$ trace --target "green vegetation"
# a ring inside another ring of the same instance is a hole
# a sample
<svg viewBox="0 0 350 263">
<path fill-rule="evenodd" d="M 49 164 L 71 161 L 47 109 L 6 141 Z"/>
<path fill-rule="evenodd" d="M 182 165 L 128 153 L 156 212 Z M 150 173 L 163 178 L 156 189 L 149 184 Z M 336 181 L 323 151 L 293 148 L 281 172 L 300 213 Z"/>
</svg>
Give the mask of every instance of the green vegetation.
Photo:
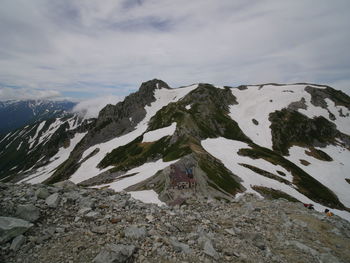
<svg viewBox="0 0 350 263">
<path fill-rule="evenodd" d="M 240 163 L 238 164 L 249 169 L 256 173 L 261 175 L 278 181 L 285 184 L 290 185 L 292 184 L 289 181 L 278 176 L 269 172 L 254 166 L 248 164 L 242 163 Z"/>
<path fill-rule="evenodd" d="M 151 119 L 149 123 L 149 127 L 148 131 L 150 131 L 158 129 L 169 126 L 173 123 L 172 122 L 182 123 L 185 113 L 183 108 L 177 103 L 170 103 L 157 112 Z"/>
<path fill-rule="evenodd" d="M 235 103 L 235 98 L 229 89 L 221 90 L 217 89 L 211 85 L 205 84 L 200 84 L 198 88 L 189 93 L 184 99 L 178 102 L 169 104 L 161 109 L 150 121 L 149 130 L 153 130 L 168 126 L 175 121 L 177 122 L 178 129 L 184 131 L 183 134 L 187 134 L 187 136 L 196 138 L 199 141 L 208 138 L 214 138 L 220 136 L 231 139 L 247 142 L 251 142 L 251 140 L 242 132 L 237 123 L 228 116 L 228 111 L 229 105 Z M 191 107 L 188 111 L 185 107 L 191 102 Z"/>
<path fill-rule="evenodd" d="M 320 203 L 326 206 L 339 209 L 346 209 L 346 207 L 341 203 L 337 197 L 332 191 L 312 177 L 310 175 L 293 163 L 289 161 L 282 156 L 275 152 L 266 148 L 264 148 L 254 144 L 251 144 L 252 149 L 241 149 L 239 152 L 240 155 L 249 157 L 253 159 L 257 159 L 261 158 L 276 165 L 280 165 L 292 173 L 293 177 L 293 183 L 298 187 L 298 191 L 316 202 Z"/>
<path fill-rule="evenodd" d="M 320 150 L 316 149 L 312 147 L 311 147 L 309 151 L 305 150 L 305 154 L 306 154 L 315 158 L 322 161 L 333 161 L 333 159 L 326 153 Z"/>
<path fill-rule="evenodd" d="M 333 101 L 334 101 L 337 106 L 343 106 L 349 109 L 350 109 L 350 97 L 342 91 L 333 89 L 329 87 L 325 87 L 327 88 L 322 90 L 322 91 L 327 94 L 329 98 Z"/>
<path fill-rule="evenodd" d="M 99 167 L 104 168 L 110 165 L 115 165 L 113 172 L 118 171 L 125 171 L 131 168 L 139 166 L 148 161 L 158 159 L 162 156 L 164 161 L 170 161 L 174 160 L 191 153 L 191 150 L 186 139 L 180 138 L 174 143 L 170 144 L 170 137 L 164 137 L 157 141 L 149 143 L 142 143 L 142 135 L 133 141 L 123 146 L 121 146 L 115 149 L 110 153 L 106 155 L 104 159 L 100 162 Z"/>
<path fill-rule="evenodd" d="M 46 184 L 53 184 L 60 181 L 65 180 L 67 180 L 70 176 L 72 174 L 79 168 L 79 164 L 75 162 L 76 161 L 72 158 L 69 158 L 60 165 L 58 167 L 53 175 L 45 181 L 43 182 Z"/>
<path fill-rule="evenodd" d="M 307 166 L 311 164 L 307 161 L 303 159 L 301 159 L 299 160 L 302 165 Z"/>
<path fill-rule="evenodd" d="M 209 184 L 211 186 L 218 190 L 220 190 L 216 187 L 222 188 L 221 189 L 230 194 L 234 195 L 238 192 L 240 192 L 241 186 L 233 177 L 233 174 L 225 168 L 222 164 L 215 160 L 201 159 L 199 162 L 199 167 L 205 172 L 212 183 L 214 183 L 213 185 Z"/>
<path fill-rule="evenodd" d="M 329 121 L 325 118 L 321 116 L 310 119 L 306 116 L 296 111 L 292 111 L 285 109 L 280 110 L 270 114 L 269 119 L 272 123 L 270 127 L 272 135 L 273 147 L 274 150 L 284 155 L 288 155 L 288 148 L 294 145 L 314 146 L 316 144 L 325 144 L 325 145 L 334 143 L 336 137 L 340 136 L 340 132 L 336 128 L 335 124 Z"/>
<path fill-rule="evenodd" d="M 286 175 L 284 172 L 277 170 L 277 173 L 280 175 L 285 177 Z"/>
<path fill-rule="evenodd" d="M 282 198 L 287 200 L 291 202 L 300 202 L 300 201 L 289 195 L 279 190 L 277 190 L 270 188 L 259 186 L 253 186 L 252 188 L 266 198 L 271 199 L 277 199 Z"/>
</svg>

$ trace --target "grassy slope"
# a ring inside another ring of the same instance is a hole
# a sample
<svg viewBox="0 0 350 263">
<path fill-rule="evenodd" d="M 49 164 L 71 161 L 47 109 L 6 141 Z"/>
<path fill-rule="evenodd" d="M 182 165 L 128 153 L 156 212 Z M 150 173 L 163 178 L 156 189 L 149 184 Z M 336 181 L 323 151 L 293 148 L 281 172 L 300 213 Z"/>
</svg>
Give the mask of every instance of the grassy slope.
<svg viewBox="0 0 350 263">
<path fill-rule="evenodd" d="M 332 191 L 312 177 L 302 169 L 279 154 L 273 151 L 263 147 L 253 144 L 251 144 L 252 149 L 241 149 L 239 153 L 244 156 L 247 156 L 253 159 L 258 159 L 260 158 L 270 162 L 276 165 L 280 165 L 290 172 L 293 176 L 293 182 L 298 188 L 297 190 L 314 201 L 333 208 L 345 209 L 345 206 L 341 203 L 337 197 Z"/>
<path fill-rule="evenodd" d="M 191 153 L 196 149 L 203 150 L 200 144 L 201 140 L 221 136 L 226 138 L 249 142 L 250 141 L 239 128 L 237 123 L 230 118 L 227 114 L 229 105 L 234 103 L 235 99 L 229 90 L 219 90 L 210 85 L 199 85 L 199 87 L 186 96 L 183 100 L 175 103 L 171 103 L 160 110 L 156 114 L 150 121 L 148 131 L 159 129 L 170 125 L 174 122 L 177 122 L 177 128 L 174 135 L 165 137 L 155 142 L 147 143 L 142 143 L 142 135 L 126 145 L 116 148 L 110 153 L 100 162 L 99 167 L 103 168 L 112 165 L 116 166 L 112 171 L 125 171 L 138 166 L 148 161 L 161 158 L 165 161 L 175 160 Z M 224 191 L 230 194 L 235 194 L 241 186 L 236 180 L 234 175 L 224 167 L 222 163 L 214 160 L 206 154 L 198 154 L 198 166 L 207 174 L 210 186 L 220 191 Z M 190 109 L 185 109 L 188 104 L 192 104 Z"/>
</svg>

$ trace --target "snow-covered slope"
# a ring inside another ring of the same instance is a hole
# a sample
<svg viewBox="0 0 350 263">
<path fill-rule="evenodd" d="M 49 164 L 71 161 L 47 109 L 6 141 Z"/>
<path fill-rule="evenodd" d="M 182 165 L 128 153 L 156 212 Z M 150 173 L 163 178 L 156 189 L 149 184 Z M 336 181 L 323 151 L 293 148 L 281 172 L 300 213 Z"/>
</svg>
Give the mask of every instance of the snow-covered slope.
<svg viewBox="0 0 350 263">
<path fill-rule="evenodd" d="M 18 128 L 35 123 L 35 122 L 45 120 L 52 118 L 57 118 L 62 117 L 72 110 L 76 103 L 65 101 L 34 100 L 21 100 L 17 101 L 6 101 L 0 102 L 0 135 L 13 131 Z"/>
<path fill-rule="evenodd" d="M 39 168 L 33 173 L 29 176 L 19 182 L 33 183 L 31 184 L 33 184 L 42 182 L 49 178 L 61 164 L 65 161 L 66 161 L 70 154 L 70 153 L 85 135 L 87 133 L 76 133 L 74 137 L 68 142 L 69 146 L 67 147 L 62 146 L 54 156 L 49 159 L 49 164 L 41 167 Z"/>
<path fill-rule="evenodd" d="M 98 165 L 106 155 L 108 153 L 120 146 L 122 146 L 132 141 L 147 131 L 149 120 L 163 107 L 170 103 L 178 101 L 191 91 L 197 88 L 196 84 L 191 86 L 185 87 L 178 89 L 156 89 L 154 92 L 155 102 L 145 108 L 146 112 L 145 118 L 136 126 L 135 130 L 127 134 L 106 142 L 92 146 L 83 153 L 83 159 L 96 149 L 100 149 L 98 153 L 92 157 L 81 163 L 80 168 L 72 175 L 71 180 L 76 183 L 78 183 L 93 177 L 112 167 L 109 167 L 103 170 L 99 169 Z M 165 134 L 164 129 L 160 133 L 164 134 L 162 137 L 174 129 L 174 124 L 169 128 L 165 128 Z M 155 131 L 145 134 L 145 139 L 154 137 L 157 133 Z"/>
<path fill-rule="evenodd" d="M 305 90 L 305 86 L 313 87 L 319 89 L 324 89 L 327 87 L 315 87 L 311 85 L 300 84 L 298 85 L 271 85 L 247 86 L 247 89 L 232 89 L 232 93 L 237 99 L 238 105 L 231 105 L 229 114 L 231 118 L 237 121 L 242 131 L 256 143 L 262 146 L 272 149 L 272 137 L 270 128 L 271 124 L 269 117 L 270 113 L 281 110 L 287 107 L 292 103 L 304 101 L 302 108 L 296 110 L 310 118 L 322 116 L 334 123 L 342 133 L 350 134 L 350 126 L 349 109 L 343 106 L 336 106 L 334 102 L 329 99 L 325 99 L 327 106 L 324 108 L 312 105 L 312 95 Z M 334 120 L 329 119 L 330 113 L 336 116 Z"/>
<path fill-rule="evenodd" d="M 73 149 L 71 141 L 75 135 L 77 127 L 82 125 L 82 121 L 77 115 L 71 115 L 65 117 L 46 120 L 30 125 L 28 125 L 23 128 L 7 134 L 0 140 L 0 170 L 0 177 L 17 177 L 17 175 L 21 175 L 22 177 L 29 174 L 36 174 L 35 167 L 40 167 L 48 163 L 48 166 L 52 168 L 51 162 L 62 153 L 63 147 L 67 158 Z M 48 173 L 44 176 L 49 177 L 50 171 L 47 169 L 41 168 L 42 171 L 46 171 Z M 57 160 L 53 163 L 57 164 Z"/>
<path fill-rule="evenodd" d="M 279 165 L 275 165 L 263 159 L 252 159 L 248 157 L 239 155 L 239 150 L 248 148 L 252 148 L 247 144 L 242 142 L 230 140 L 223 138 L 216 138 L 202 141 L 203 148 L 223 163 L 232 173 L 237 174 L 243 180 L 242 183 L 247 190 L 246 192 L 250 192 L 261 195 L 252 188 L 255 186 L 260 186 L 281 191 L 291 196 L 304 203 L 314 203 L 315 209 L 319 211 L 324 211 L 327 207 L 317 203 L 307 197 L 298 191 L 297 190 L 297 186 L 293 184 L 293 175 L 283 167 Z M 347 174 L 339 172 L 337 173 L 330 173 L 330 170 L 334 172 L 337 166 L 320 161 L 312 164 L 311 173 L 315 178 L 335 192 L 346 207 L 350 207 L 349 190 L 349 186 L 344 183 L 344 178 Z M 286 180 L 285 182 L 270 178 L 262 175 L 244 166 L 246 164 L 257 167 L 274 175 L 282 180 Z M 345 218 L 350 221 L 350 213 L 335 209 L 333 211 L 340 216 Z M 350 156 L 349 151 L 347 152 L 348 161 Z M 283 172 L 283 177 L 278 173 Z M 346 156 L 341 156 L 340 159 L 344 158 Z"/>
<path fill-rule="evenodd" d="M 8 134 L 0 139 L 0 159 L 6 162 L 6 172 L 3 179 L 34 183 L 42 182 L 51 183 L 67 179 L 86 186 L 97 187 L 109 187 L 117 191 L 129 190 L 134 197 L 148 202 L 163 203 L 176 203 L 189 198 L 205 198 L 227 199 L 249 192 L 265 198 L 285 198 L 306 203 L 313 203 L 318 211 L 329 207 L 337 214 L 349 220 L 350 165 L 346 162 L 350 159 L 350 97 L 329 87 L 312 84 L 279 85 L 273 84 L 232 87 L 219 87 L 208 84 L 197 84 L 172 90 L 166 83 L 159 80 L 152 80 L 141 85 L 140 90 L 116 105 L 109 105 L 102 109 L 97 119 L 82 122 L 75 118 L 49 120 L 32 125 Z M 22 164 L 12 161 L 11 154 L 16 149 L 21 155 Z M 32 160 L 25 164 L 25 158 Z M 175 181 L 180 180 L 181 188 Z M 47 152 L 51 148 L 56 150 Z"/>
</svg>

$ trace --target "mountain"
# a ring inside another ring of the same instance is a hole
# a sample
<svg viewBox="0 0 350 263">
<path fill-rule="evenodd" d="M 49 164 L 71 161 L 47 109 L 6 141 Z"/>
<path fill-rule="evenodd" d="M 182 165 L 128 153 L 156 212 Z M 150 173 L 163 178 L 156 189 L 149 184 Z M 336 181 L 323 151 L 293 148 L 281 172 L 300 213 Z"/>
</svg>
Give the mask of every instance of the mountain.
<svg viewBox="0 0 350 263">
<path fill-rule="evenodd" d="M 16 129 L 35 122 L 45 120 L 56 117 L 62 116 L 68 112 L 72 110 L 76 103 L 67 101 L 59 101 L 37 100 L 23 100 L 19 101 L 0 101 L 0 136 Z"/>
<path fill-rule="evenodd" d="M 149 202 L 179 204 L 196 199 L 230 200 L 245 193 L 253 193 L 266 198 L 283 198 L 294 202 L 313 203 L 316 210 L 322 211 L 330 207 L 335 214 L 350 220 L 350 178 L 348 174 L 350 167 L 350 99 L 347 95 L 328 86 L 304 83 L 290 84 L 267 84 L 232 87 L 221 87 L 202 83 L 174 89 L 161 80 L 154 79 L 143 83 L 138 91 L 130 95 L 116 105 L 108 105 L 101 110 L 97 118 L 83 121 L 77 119 L 76 126 L 68 125 L 72 120 L 57 119 L 50 122 L 40 122 L 8 134 L 0 140 L 1 181 L 37 183 L 42 182 L 50 184 L 68 179 L 83 186 L 103 188 L 108 187 L 118 191 L 127 190 L 134 198 Z M 50 132 L 51 127 L 55 127 L 55 132 Z"/>
</svg>

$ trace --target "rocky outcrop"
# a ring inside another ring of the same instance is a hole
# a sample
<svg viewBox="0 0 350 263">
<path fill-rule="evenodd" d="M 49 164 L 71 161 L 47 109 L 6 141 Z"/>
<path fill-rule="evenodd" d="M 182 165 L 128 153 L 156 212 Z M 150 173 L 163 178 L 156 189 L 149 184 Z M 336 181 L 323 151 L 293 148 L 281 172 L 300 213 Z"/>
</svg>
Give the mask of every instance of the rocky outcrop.
<svg viewBox="0 0 350 263">
<path fill-rule="evenodd" d="M 127 96 L 124 101 L 120 102 L 115 105 L 108 105 L 101 110 L 96 121 L 95 121 L 85 137 L 81 141 L 70 155 L 69 159 L 61 165 L 59 169 L 45 182 L 50 183 L 54 183 L 63 180 L 69 179 L 69 176 L 75 172 L 79 168 L 80 164 L 79 160 L 85 150 L 94 145 L 108 141 L 111 139 L 133 131 L 138 123 L 145 117 L 146 113 L 145 107 L 155 101 L 154 94 L 154 90 L 163 88 L 170 89 L 170 87 L 164 82 L 158 79 L 155 79 L 142 83 L 138 91 Z"/>
<path fill-rule="evenodd" d="M 327 109 L 327 104 L 326 99 L 333 101 L 336 106 L 341 106 L 345 107 L 350 110 L 350 98 L 346 94 L 341 91 L 339 91 L 327 86 L 325 88 L 321 89 L 316 88 L 311 86 L 306 86 L 305 89 L 311 96 L 311 102 L 314 106 L 318 106 Z"/>
<path fill-rule="evenodd" d="M 337 129 L 336 125 L 322 116 L 311 119 L 297 111 L 289 109 L 283 109 L 280 111 L 276 111 L 270 114 L 269 119 L 271 122 L 271 130 L 273 146 L 273 150 L 283 155 L 288 155 L 288 149 L 294 145 L 302 145 L 308 147 L 325 147 L 330 144 L 336 144 L 336 140 L 338 138 L 337 144 L 342 143 L 345 148 L 350 147 L 350 137 L 347 135 L 342 133 Z"/>
<path fill-rule="evenodd" d="M 149 81 L 142 83 L 138 91 L 127 96 L 124 101 L 120 102 L 115 105 L 108 105 L 101 110 L 98 116 L 95 127 L 90 131 L 86 138 L 89 146 L 110 140 L 110 139 L 132 131 L 139 122 L 144 118 L 146 113 L 145 108 L 146 105 L 150 105 L 155 100 L 154 95 L 154 90 L 162 88 L 169 89 L 171 88 L 164 82 L 158 79 L 154 79 Z"/>
<path fill-rule="evenodd" d="M 350 262 L 350 223 L 336 216 L 328 217 L 323 213 L 307 209 L 300 203 L 292 203 L 283 199 L 273 200 L 262 200 L 250 195 L 245 195 L 230 202 L 221 202 L 213 200 L 203 200 L 172 207 L 160 207 L 135 200 L 125 193 L 116 193 L 109 189 L 100 190 L 72 187 L 67 184 L 56 186 L 0 184 L 0 206 L 1 216 L 13 217 L 18 205 L 32 204 L 40 209 L 40 219 L 26 232 L 16 237 L 7 238 L 1 246 L 0 255 L 0 262 L 155 262 L 309 262 Z M 56 208 L 49 207 L 43 199 L 36 198 L 35 191 L 44 187 L 50 194 L 57 193 L 60 197 Z"/>
</svg>

